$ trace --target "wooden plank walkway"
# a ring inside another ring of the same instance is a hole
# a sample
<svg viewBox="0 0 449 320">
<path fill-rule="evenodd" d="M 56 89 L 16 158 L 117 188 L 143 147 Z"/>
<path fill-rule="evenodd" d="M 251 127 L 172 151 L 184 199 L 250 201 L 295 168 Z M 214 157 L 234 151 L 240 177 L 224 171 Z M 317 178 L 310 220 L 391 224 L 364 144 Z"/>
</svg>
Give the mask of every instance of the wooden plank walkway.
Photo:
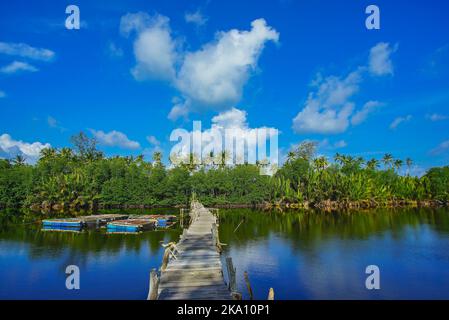
<svg viewBox="0 0 449 320">
<path fill-rule="evenodd" d="M 167 248 L 163 264 L 160 271 L 160 276 L 157 288 L 157 300 L 232 300 L 231 292 L 224 280 L 219 250 L 217 217 L 207 209 L 199 202 L 192 202 L 191 211 L 190 210 L 191 223 L 188 229 L 184 229 L 184 232 L 178 244 L 170 244 Z M 151 287 L 150 289 L 149 300 L 151 297 Z"/>
</svg>

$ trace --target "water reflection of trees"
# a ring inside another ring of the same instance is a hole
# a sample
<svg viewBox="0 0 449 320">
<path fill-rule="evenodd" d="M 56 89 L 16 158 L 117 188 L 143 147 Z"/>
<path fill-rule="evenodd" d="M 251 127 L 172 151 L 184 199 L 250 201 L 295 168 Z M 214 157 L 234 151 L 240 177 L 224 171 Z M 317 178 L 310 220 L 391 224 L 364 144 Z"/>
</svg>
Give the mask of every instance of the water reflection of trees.
<svg viewBox="0 0 449 320">
<path fill-rule="evenodd" d="M 95 230 L 86 230 L 79 233 L 67 232 L 42 231 L 40 222 L 34 222 L 36 217 L 27 216 L 27 213 L 22 213 L 18 215 L 17 212 L 5 211 L 0 212 L 0 240 L 32 244 L 29 248 L 29 255 L 31 259 L 50 258 L 56 258 L 66 254 L 68 260 L 75 260 L 80 264 L 90 256 L 98 256 L 103 254 L 114 255 L 118 254 L 123 250 L 130 253 L 135 252 L 140 252 L 142 248 L 147 246 L 150 254 L 154 255 L 160 253 L 161 248 L 161 242 L 177 241 L 181 232 L 179 226 L 175 225 L 175 228 L 163 231 L 157 231 L 145 232 L 138 234 L 106 234 L 105 229 Z"/>
<path fill-rule="evenodd" d="M 377 235 L 381 235 L 388 231 L 391 237 L 398 239 L 404 237 L 406 231 L 410 228 L 418 230 L 425 224 L 437 232 L 449 234 L 449 215 L 447 209 L 382 209 L 352 212 L 291 211 L 287 212 L 264 212 L 245 209 L 231 210 L 220 210 L 220 240 L 232 246 L 238 246 L 254 240 L 277 236 L 291 241 L 291 245 L 295 248 L 307 247 L 327 239 L 365 239 Z"/>
</svg>

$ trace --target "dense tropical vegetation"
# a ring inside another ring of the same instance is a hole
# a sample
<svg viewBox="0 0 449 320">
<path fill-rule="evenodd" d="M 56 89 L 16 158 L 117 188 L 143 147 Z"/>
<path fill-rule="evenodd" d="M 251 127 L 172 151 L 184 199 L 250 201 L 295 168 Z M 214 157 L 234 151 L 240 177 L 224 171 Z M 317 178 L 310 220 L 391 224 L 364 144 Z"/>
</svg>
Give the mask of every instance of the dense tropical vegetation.
<svg viewBox="0 0 449 320">
<path fill-rule="evenodd" d="M 192 191 L 207 205 L 260 205 L 336 207 L 425 204 L 430 202 L 444 204 L 449 200 L 449 166 L 431 169 L 421 178 L 409 174 L 412 163 L 411 159 L 402 161 L 387 153 L 381 160 L 357 158 L 337 153 L 332 161 L 315 155 L 315 143 L 303 142 L 297 149 L 290 152 L 287 160 L 274 176 L 259 175 L 260 164 L 243 164 L 230 167 L 225 165 L 226 153 L 221 154 L 218 164 L 197 165 L 193 162 L 167 167 L 162 162 L 162 154 L 155 151 L 152 161 L 145 161 L 144 157 L 106 157 L 96 147 L 96 141 L 81 133 L 71 139 L 75 148 L 43 149 L 36 165 L 28 165 L 21 155 L 12 160 L 0 159 L 0 207 L 33 207 L 37 209 L 57 210 L 121 206 L 172 206 L 187 204 Z M 400 175 L 399 170 L 406 165 L 406 175 Z"/>
</svg>

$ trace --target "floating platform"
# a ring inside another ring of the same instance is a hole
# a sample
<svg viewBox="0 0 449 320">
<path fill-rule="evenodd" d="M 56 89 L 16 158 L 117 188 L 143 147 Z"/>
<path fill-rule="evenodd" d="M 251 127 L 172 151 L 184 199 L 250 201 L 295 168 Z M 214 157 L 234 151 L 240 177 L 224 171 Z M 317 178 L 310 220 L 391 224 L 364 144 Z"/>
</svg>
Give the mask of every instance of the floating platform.
<svg viewBox="0 0 449 320">
<path fill-rule="evenodd" d="M 155 227 L 158 221 L 154 219 L 136 219 L 132 218 L 125 220 L 120 220 L 107 223 L 107 231 L 113 233 L 133 233 L 151 229 Z"/>
<path fill-rule="evenodd" d="M 42 231 L 50 231 L 55 232 L 53 231 L 60 232 L 66 232 L 81 233 L 82 231 L 82 227 L 77 227 L 79 226 L 74 227 L 68 226 L 48 226 L 44 225 L 41 230 Z"/>
<path fill-rule="evenodd" d="M 84 216 L 73 218 L 48 219 L 42 221 L 44 228 L 81 228 L 85 226 L 100 226 L 112 221 L 125 219 L 129 216 L 118 214 L 106 214 L 102 215 L 96 215 Z"/>
<path fill-rule="evenodd" d="M 174 215 L 133 215 L 128 218 L 131 219 L 155 220 L 157 221 L 156 226 L 156 227 L 165 228 L 172 226 L 178 217 Z"/>
</svg>

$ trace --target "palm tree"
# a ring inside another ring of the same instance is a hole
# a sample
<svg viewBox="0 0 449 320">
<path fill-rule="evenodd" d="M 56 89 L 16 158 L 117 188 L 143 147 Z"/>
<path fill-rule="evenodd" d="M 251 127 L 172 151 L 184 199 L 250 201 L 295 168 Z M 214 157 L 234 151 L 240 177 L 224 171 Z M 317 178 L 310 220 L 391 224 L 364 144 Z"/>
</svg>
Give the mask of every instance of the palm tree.
<svg viewBox="0 0 449 320">
<path fill-rule="evenodd" d="M 399 170 L 403 165 L 403 160 L 398 159 L 394 161 L 393 165 L 396 170 L 399 171 Z"/>
<path fill-rule="evenodd" d="M 334 157 L 334 161 L 340 164 L 343 164 L 344 160 L 344 155 L 339 154 L 341 153 L 336 153 Z"/>
<path fill-rule="evenodd" d="M 408 158 L 404 161 L 406 162 L 407 170 L 407 175 L 411 174 L 410 173 L 411 167 L 413 164 L 413 160 L 410 158 Z"/>
<path fill-rule="evenodd" d="M 48 160 L 54 157 L 57 153 L 56 149 L 54 148 L 45 148 L 40 151 L 40 159 L 47 160 Z"/>
<path fill-rule="evenodd" d="M 221 152 L 220 157 L 220 167 L 223 168 L 224 168 L 228 159 L 228 154 L 226 150 L 225 150 Z"/>
<path fill-rule="evenodd" d="M 61 157 L 65 158 L 65 159 L 69 160 L 73 157 L 73 153 L 72 149 L 65 147 L 61 149 L 60 153 Z"/>
<path fill-rule="evenodd" d="M 290 162 L 294 160 L 296 156 L 296 153 L 293 151 L 289 151 L 287 155 L 287 162 Z"/>
<path fill-rule="evenodd" d="M 388 153 L 383 156 L 382 161 L 383 162 L 385 167 L 391 167 L 391 165 L 393 162 L 393 156 L 390 154 Z"/>
<path fill-rule="evenodd" d="M 379 165 L 379 161 L 377 159 L 373 158 L 371 160 L 367 161 L 366 166 L 367 168 L 371 170 L 375 170 L 377 169 Z"/>
<path fill-rule="evenodd" d="M 313 161 L 316 168 L 320 171 L 325 169 L 328 165 L 328 160 L 323 156 L 317 158 Z"/>
<path fill-rule="evenodd" d="M 153 153 L 153 161 L 157 164 L 161 164 L 162 158 L 162 153 L 158 151 L 157 151 Z"/>
<path fill-rule="evenodd" d="M 26 158 L 22 155 L 18 154 L 13 160 L 13 163 L 18 166 L 24 165 L 26 160 Z"/>
</svg>

